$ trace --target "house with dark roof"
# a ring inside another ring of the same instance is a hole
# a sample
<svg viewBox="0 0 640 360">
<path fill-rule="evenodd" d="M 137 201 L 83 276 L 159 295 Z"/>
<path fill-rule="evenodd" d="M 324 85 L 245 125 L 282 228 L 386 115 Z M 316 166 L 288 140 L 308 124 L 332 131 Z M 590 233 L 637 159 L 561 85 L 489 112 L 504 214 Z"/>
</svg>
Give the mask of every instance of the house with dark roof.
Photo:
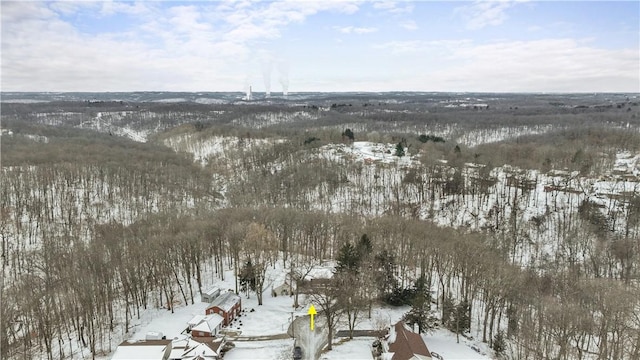
<svg viewBox="0 0 640 360">
<path fill-rule="evenodd" d="M 206 308 L 205 313 L 208 315 L 212 314 L 216 314 L 220 315 L 224 319 L 223 324 L 224 326 L 228 326 L 233 319 L 240 314 L 241 310 L 241 300 L 240 296 L 232 292 L 227 292 L 220 295 Z"/>
<path fill-rule="evenodd" d="M 389 333 L 385 338 L 383 345 L 383 350 L 382 359 L 387 360 L 432 360 L 431 354 L 420 334 L 412 331 L 410 327 L 401 321 L 390 328 Z"/>
</svg>

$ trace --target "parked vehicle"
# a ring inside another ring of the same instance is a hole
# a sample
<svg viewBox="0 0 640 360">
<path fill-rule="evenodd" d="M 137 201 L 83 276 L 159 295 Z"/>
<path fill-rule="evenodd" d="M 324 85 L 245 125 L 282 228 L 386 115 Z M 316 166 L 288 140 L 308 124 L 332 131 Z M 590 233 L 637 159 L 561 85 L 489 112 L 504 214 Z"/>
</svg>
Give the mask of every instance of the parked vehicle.
<svg viewBox="0 0 640 360">
<path fill-rule="evenodd" d="M 294 349 L 293 358 L 295 360 L 301 360 L 302 358 L 302 350 L 300 346 L 296 346 Z"/>
</svg>

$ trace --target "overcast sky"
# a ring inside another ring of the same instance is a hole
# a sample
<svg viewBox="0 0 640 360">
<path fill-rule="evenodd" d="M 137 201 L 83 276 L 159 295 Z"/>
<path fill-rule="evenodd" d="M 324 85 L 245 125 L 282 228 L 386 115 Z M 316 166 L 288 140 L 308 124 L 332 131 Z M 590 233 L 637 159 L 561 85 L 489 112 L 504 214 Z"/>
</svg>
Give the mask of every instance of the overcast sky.
<svg viewBox="0 0 640 360">
<path fill-rule="evenodd" d="M 637 1 L 617 2 L 498 1 L 464 2 L 300 1 L 221 1 L 59 2 L 1 1 L 1 91 L 245 91 L 250 84 L 255 92 L 263 92 L 268 85 L 274 94 L 287 86 L 290 92 L 313 91 L 469 91 L 496 92 L 640 92 L 640 6 Z"/>
</svg>

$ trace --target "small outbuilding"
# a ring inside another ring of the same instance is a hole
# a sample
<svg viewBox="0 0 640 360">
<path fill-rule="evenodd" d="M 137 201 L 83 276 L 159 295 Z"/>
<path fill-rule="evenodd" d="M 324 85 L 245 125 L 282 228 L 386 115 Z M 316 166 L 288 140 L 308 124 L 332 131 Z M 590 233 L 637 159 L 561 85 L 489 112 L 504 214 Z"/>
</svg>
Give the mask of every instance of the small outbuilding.
<svg viewBox="0 0 640 360">
<path fill-rule="evenodd" d="M 218 287 L 214 286 L 201 293 L 201 302 L 210 303 L 214 301 L 220 294 L 222 290 Z"/>
<path fill-rule="evenodd" d="M 283 283 L 278 286 L 273 287 L 272 290 L 272 296 L 285 296 L 292 295 L 295 290 L 295 286 L 293 282 L 292 282 L 288 279 L 286 279 Z"/>
</svg>

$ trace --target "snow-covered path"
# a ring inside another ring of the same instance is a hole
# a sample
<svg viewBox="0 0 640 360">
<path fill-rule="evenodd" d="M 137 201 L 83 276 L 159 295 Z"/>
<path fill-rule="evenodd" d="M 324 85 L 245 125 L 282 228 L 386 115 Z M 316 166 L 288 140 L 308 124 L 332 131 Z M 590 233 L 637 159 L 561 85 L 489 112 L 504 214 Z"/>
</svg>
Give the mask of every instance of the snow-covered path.
<svg viewBox="0 0 640 360">
<path fill-rule="evenodd" d="M 327 331 L 320 316 L 316 317 L 316 322 L 314 326 L 314 330 L 310 330 L 310 317 L 308 316 L 301 316 L 295 319 L 290 328 L 289 333 L 293 334 L 295 338 L 294 346 L 300 346 L 302 350 L 302 360 L 318 360 L 321 352 L 327 344 Z"/>
</svg>

